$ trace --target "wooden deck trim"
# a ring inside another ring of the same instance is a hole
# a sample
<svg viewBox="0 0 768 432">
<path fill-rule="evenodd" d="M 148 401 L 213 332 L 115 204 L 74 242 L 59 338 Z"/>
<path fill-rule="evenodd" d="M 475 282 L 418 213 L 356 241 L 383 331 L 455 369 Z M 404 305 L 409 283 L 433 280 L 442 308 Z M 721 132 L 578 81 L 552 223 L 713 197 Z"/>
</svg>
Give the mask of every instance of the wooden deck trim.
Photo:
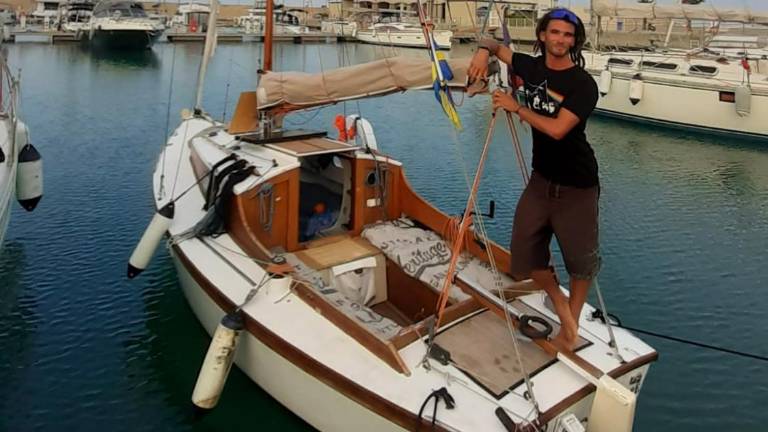
<svg viewBox="0 0 768 432">
<path fill-rule="evenodd" d="M 407 179 L 404 169 L 400 168 L 397 185 L 398 189 L 398 210 L 413 220 L 422 224 L 442 237 L 444 229 L 450 217 L 429 203 L 414 190 Z M 491 240 L 486 238 L 485 243 L 492 250 L 497 267 L 506 274 L 511 268 L 511 257 L 510 253 Z M 464 237 L 468 252 L 479 259 L 488 262 L 488 255 L 476 241 L 474 232 L 468 230 Z"/>
<path fill-rule="evenodd" d="M 567 408 L 596 391 L 596 387 L 592 384 L 586 384 L 580 389 L 542 413 L 538 419 L 539 424 L 545 424 L 554 419 Z M 620 377 L 631 371 L 646 365 L 658 359 L 658 352 L 654 352 L 641 356 L 631 361 L 621 365 L 607 374 L 615 379 Z M 521 430 L 527 432 L 537 432 L 533 426 L 529 425 Z"/>
<path fill-rule="evenodd" d="M 247 314 L 244 314 L 246 330 L 254 337 L 273 351 L 305 372 L 323 383 L 369 410 L 407 430 L 429 430 L 432 423 L 424 419 L 419 420 L 417 416 L 410 412 L 360 385 L 316 360 L 298 348 L 281 338 Z M 178 245 L 173 245 L 173 250 L 194 280 L 217 305 L 227 313 L 232 311 L 237 307 L 227 297 L 194 266 Z M 434 430 L 438 432 L 450 432 L 437 423 Z"/>
<path fill-rule="evenodd" d="M 312 288 L 308 287 L 303 282 L 298 282 L 294 285 L 296 294 L 306 303 L 318 313 L 330 321 L 342 331 L 354 339 L 366 349 L 390 366 L 396 371 L 410 377 L 410 371 L 393 345 L 386 341 L 379 338 L 367 331 L 361 326 L 318 295 Z"/>
<path fill-rule="evenodd" d="M 559 353 L 566 357 L 574 363 L 596 378 L 602 377 L 603 372 L 593 365 L 581 357 L 572 352 L 561 351 L 547 339 L 532 339 L 532 341 L 542 348 L 548 354 L 555 356 Z M 469 293 L 480 303 L 490 310 L 502 319 L 506 320 L 506 315 L 503 309 L 485 298 L 476 292 L 457 277 L 456 284 Z M 513 325 L 515 328 L 519 327 L 519 321 L 513 316 L 511 316 Z"/>
<path fill-rule="evenodd" d="M 397 335 L 390 339 L 391 344 L 399 349 L 401 349 L 427 335 L 428 329 L 426 321 L 422 321 L 402 329 Z M 445 309 L 443 317 L 443 328 L 449 324 L 457 320 L 483 308 L 483 306 L 473 298 L 468 299 L 450 306 Z"/>
</svg>

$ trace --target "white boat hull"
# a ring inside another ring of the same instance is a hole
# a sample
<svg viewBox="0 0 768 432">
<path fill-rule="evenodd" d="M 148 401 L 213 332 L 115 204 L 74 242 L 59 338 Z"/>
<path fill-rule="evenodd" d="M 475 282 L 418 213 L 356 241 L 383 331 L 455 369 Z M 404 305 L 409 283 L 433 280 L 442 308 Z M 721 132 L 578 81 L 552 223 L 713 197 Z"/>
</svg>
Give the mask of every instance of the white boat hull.
<svg viewBox="0 0 768 432">
<path fill-rule="evenodd" d="M 362 42 L 373 44 L 403 47 L 420 48 L 427 48 L 423 34 L 419 31 L 393 31 L 379 30 L 375 31 L 369 30 L 360 30 L 355 33 L 355 38 Z M 452 31 L 435 31 L 434 38 L 438 49 L 451 50 L 451 43 Z"/>
<path fill-rule="evenodd" d="M 766 75 L 757 72 L 754 66 L 748 91 L 751 95 L 748 104 L 737 96 L 737 89 L 747 85 L 747 74 L 740 62 L 717 62 L 711 57 L 686 56 L 685 52 L 655 53 L 621 52 L 601 54 L 589 52 L 585 54 L 587 62 L 587 69 L 602 90 L 595 111 L 605 115 L 644 122 L 691 129 L 709 133 L 718 133 L 762 139 L 768 139 L 768 130 L 765 126 L 765 121 L 768 117 L 768 84 Z M 743 116 L 736 112 L 746 107 L 747 114 Z M 665 66 L 660 69 L 653 65 Z"/>
<path fill-rule="evenodd" d="M 752 95 L 752 113 L 748 116 L 742 117 L 737 114 L 733 103 L 719 102 L 719 90 L 675 86 L 657 83 L 650 80 L 644 80 L 643 100 L 634 106 L 629 97 L 630 79 L 613 76 L 610 93 L 599 98 L 597 106 L 598 113 L 621 118 L 700 130 L 706 132 L 716 132 L 763 139 L 768 139 L 768 128 L 764 125 L 768 115 L 768 95 Z M 599 75 L 592 76 L 599 82 Z"/>
<path fill-rule="evenodd" d="M 406 430 L 389 421 L 342 394 L 277 353 L 249 332 L 245 331 L 239 343 L 235 361 L 236 365 L 257 384 L 274 398 L 287 408 L 320 431 L 357 432 L 364 430 L 369 432 L 386 431 L 402 431 Z M 192 310 L 209 335 L 212 335 L 225 313 L 195 280 L 175 253 L 171 253 L 178 274 L 181 286 Z"/>
<path fill-rule="evenodd" d="M 369 432 L 397 432 L 409 430 L 384 418 L 373 410 L 353 400 L 329 384 L 332 380 L 324 380 L 307 372 L 288 358 L 277 352 L 249 331 L 243 331 L 234 362 L 246 375 L 280 403 L 318 430 L 330 432 L 358 432 L 362 430 Z M 178 255 L 171 252 L 183 292 L 193 312 L 208 333 L 212 335 L 225 312 L 197 282 Z M 561 415 L 549 422 L 547 427 L 559 424 L 561 418 L 572 413 L 581 420 L 589 416 L 594 394 L 590 392 L 580 400 L 574 401 Z M 618 382 L 638 393 L 650 366 L 645 364 L 617 378 Z M 495 422 L 490 430 L 504 431 L 500 423 Z M 301 351 L 281 339 L 279 344 L 287 344 L 289 350 Z M 271 339 L 278 337 L 265 329 Z M 638 376 L 644 377 L 639 381 L 634 380 Z"/>
<path fill-rule="evenodd" d="M 5 118 L 0 121 L 0 146 L 5 156 L 5 161 L 0 166 L 0 247 L 2 246 L 5 234 L 10 220 L 11 208 L 15 196 L 16 176 L 18 164 L 16 162 L 17 155 L 11 145 L 12 140 L 10 139 L 11 127 L 11 123 L 9 119 Z"/>
<path fill-rule="evenodd" d="M 432 362 L 429 370 L 420 367 L 426 348 L 419 340 L 395 349 L 403 369 L 402 373 L 340 327 L 304 298 L 273 280 L 252 295 L 242 310 L 245 326 L 235 358 L 235 364 L 268 393 L 297 415 L 321 431 L 392 431 L 413 430 L 418 422 L 418 409 L 430 392 L 446 385 L 446 377 L 451 376 L 450 392 L 457 401 L 456 409 L 447 411 L 442 404 L 438 411 L 438 431 L 505 431 L 493 412 L 499 407 L 525 421 L 540 420 L 552 429 L 565 416 L 573 415 L 578 419 L 589 418 L 595 393 L 586 380 L 560 362 L 551 364 L 531 377 L 542 413 L 538 414 L 522 395 L 526 387 L 519 383 L 498 399 L 453 367 Z M 176 213 L 169 231 L 175 240 L 171 252 L 182 289 L 193 312 L 209 334 L 213 333 L 225 313 L 241 303 L 265 276 L 265 269 L 246 254 L 227 233 L 213 239 L 206 237 L 189 238 L 186 234 L 205 214 L 203 193 L 191 187 L 190 193 L 175 201 Z M 585 335 L 592 343 L 579 354 L 637 394 L 656 354 L 651 348 L 627 332 L 617 328 L 617 340 L 629 363 L 623 365 L 608 354 L 606 329 L 597 322 L 583 323 Z M 193 151 L 209 166 L 227 156 L 222 146 L 232 141 L 230 135 L 223 131 L 207 140 L 192 138 L 186 143 L 183 136 L 195 136 L 215 125 L 211 120 L 191 119 L 185 121 L 171 137 L 165 150 L 169 159 L 191 160 L 188 152 Z M 261 170 L 269 167 L 268 163 L 278 164 L 269 174 L 272 179 L 300 166 L 296 158 L 263 146 L 253 146 L 242 156 Z M 156 206 L 163 206 L 171 198 L 161 191 L 171 190 L 166 180 L 176 178 L 176 172 L 163 170 L 159 161 L 154 177 Z M 192 163 L 178 164 L 180 184 L 193 186 L 197 183 Z M 528 298 L 529 306 L 551 319 L 556 319 L 544 305 L 542 295 Z M 430 404 L 421 423 L 427 431 L 432 412 Z M 585 314 L 590 313 L 591 306 L 585 305 Z M 368 157 L 361 152 L 356 157 Z"/>
</svg>

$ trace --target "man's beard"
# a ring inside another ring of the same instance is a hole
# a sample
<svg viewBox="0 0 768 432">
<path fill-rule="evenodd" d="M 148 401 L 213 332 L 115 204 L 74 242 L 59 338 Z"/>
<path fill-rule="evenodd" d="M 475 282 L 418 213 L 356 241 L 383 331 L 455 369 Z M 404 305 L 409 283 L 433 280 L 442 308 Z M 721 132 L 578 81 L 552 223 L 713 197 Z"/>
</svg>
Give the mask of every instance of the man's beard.
<svg viewBox="0 0 768 432">
<path fill-rule="evenodd" d="M 563 54 L 560 54 L 556 52 L 554 52 L 555 50 L 554 49 L 546 48 L 546 50 L 547 54 L 555 58 L 569 58 L 570 56 L 570 49 L 566 49 Z"/>
</svg>

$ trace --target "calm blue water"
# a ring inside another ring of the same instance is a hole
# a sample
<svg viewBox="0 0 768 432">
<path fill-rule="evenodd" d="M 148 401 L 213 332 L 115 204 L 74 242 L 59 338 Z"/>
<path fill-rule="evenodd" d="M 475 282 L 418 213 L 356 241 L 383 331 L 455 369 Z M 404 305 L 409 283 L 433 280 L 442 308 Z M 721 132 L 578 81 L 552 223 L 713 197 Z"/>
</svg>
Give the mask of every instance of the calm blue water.
<svg viewBox="0 0 768 432">
<path fill-rule="evenodd" d="M 149 270 L 134 282 L 125 279 L 126 260 L 152 214 L 150 175 L 169 126 L 177 124 L 179 109 L 192 106 L 201 45 L 158 45 L 150 52 L 127 56 L 93 55 L 74 46 L 20 45 L 8 47 L 13 68 L 22 68 L 23 112 L 34 142 L 45 158 L 46 195 L 35 213 L 15 209 L 0 260 L 0 431 L 112 430 L 116 431 L 163 430 L 310 430 L 308 426 L 270 398 L 240 372 L 234 370 L 218 408 L 205 417 L 194 417 L 188 400 L 209 340 L 185 303 L 167 253 L 160 251 Z M 601 201 L 602 243 L 605 265 L 600 280 L 611 310 L 629 325 L 767 355 L 768 311 L 766 249 L 768 242 L 768 144 L 751 143 L 593 118 L 588 132 L 600 160 L 603 193 Z M 637 431 L 767 430 L 768 364 L 647 338 L 662 354 L 649 376 L 637 412 Z M 455 213 L 463 209 L 467 191 L 463 170 L 472 171 L 489 121 L 488 98 L 467 99 L 459 109 L 466 129 L 454 135 L 430 93 L 411 93 L 347 104 L 348 112 L 359 110 L 373 123 L 382 149 L 405 163 L 413 187 L 442 208 Z M 230 115 L 240 91 L 254 89 L 261 45 L 219 45 L 208 79 L 205 107 L 215 116 Z M 481 193 L 482 200 L 496 199 L 499 215 L 488 227 L 497 242 L 508 244 L 513 209 L 522 185 L 505 126 L 498 125 Z M 388 48 L 351 45 L 279 45 L 275 56 L 279 68 L 315 71 L 334 67 L 341 61 L 362 62 L 392 51 Z M 293 116 L 290 124 L 327 129 L 344 105 Z"/>
</svg>

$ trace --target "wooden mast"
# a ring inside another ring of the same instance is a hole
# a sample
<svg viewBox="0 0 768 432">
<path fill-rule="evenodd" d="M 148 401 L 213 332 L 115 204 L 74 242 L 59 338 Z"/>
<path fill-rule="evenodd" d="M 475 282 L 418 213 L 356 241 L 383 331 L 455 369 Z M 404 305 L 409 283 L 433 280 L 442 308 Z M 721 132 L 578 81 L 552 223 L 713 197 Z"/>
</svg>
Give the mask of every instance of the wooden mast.
<svg viewBox="0 0 768 432">
<path fill-rule="evenodd" d="M 273 39 L 274 13 L 273 0 L 266 0 L 265 22 L 264 45 L 263 71 L 272 71 L 272 49 Z"/>
</svg>

